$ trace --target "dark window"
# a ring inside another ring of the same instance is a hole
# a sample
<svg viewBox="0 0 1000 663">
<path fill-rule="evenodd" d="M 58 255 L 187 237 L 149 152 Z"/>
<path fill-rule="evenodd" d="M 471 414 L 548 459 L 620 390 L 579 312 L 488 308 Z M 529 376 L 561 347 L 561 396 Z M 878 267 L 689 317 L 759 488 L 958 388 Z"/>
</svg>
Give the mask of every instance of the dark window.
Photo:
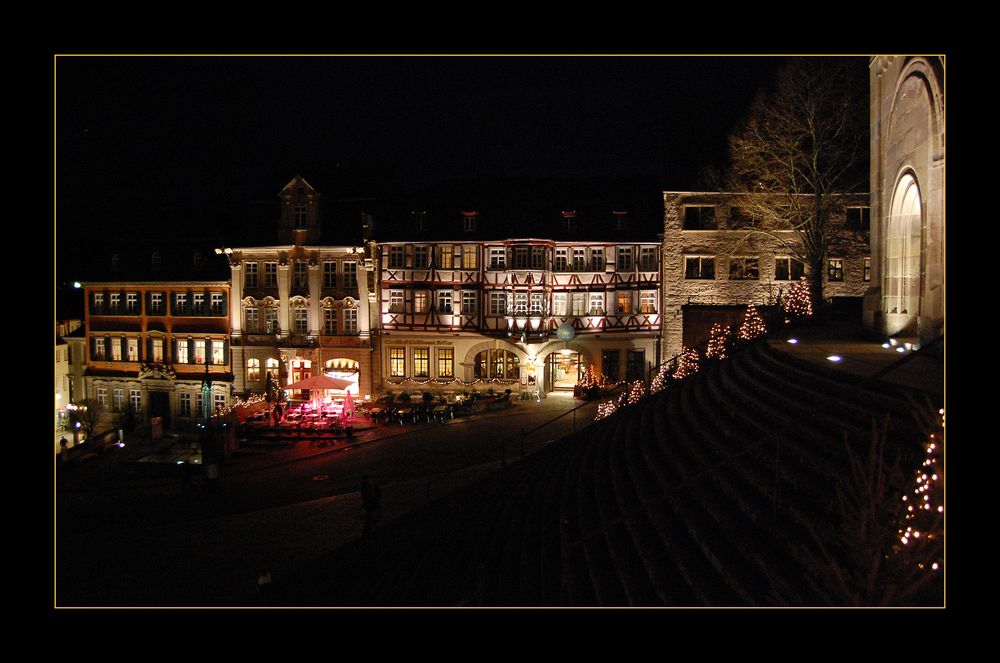
<svg viewBox="0 0 1000 663">
<path fill-rule="evenodd" d="M 732 280 L 757 280 L 759 277 L 758 262 L 757 258 L 730 258 L 730 269 L 729 278 Z"/>
<path fill-rule="evenodd" d="M 620 379 L 619 364 L 619 350 L 606 350 L 602 352 L 602 370 L 604 375 L 612 382 L 618 382 Z"/>
<path fill-rule="evenodd" d="M 645 363 L 644 350 L 629 350 L 627 353 L 626 379 L 629 381 L 645 379 Z"/>
<path fill-rule="evenodd" d="M 780 257 L 775 259 L 775 280 L 789 280 L 798 281 L 804 274 L 804 267 L 803 263 L 793 258 L 787 257 Z"/>
<path fill-rule="evenodd" d="M 715 279 L 714 268 L 715 260 L 714 256 L 707 256 L 705 257 L 687 257 L 685 261 L 685 279 Z"/>
<path fill-rule="evenodd" d="M 686 206 L 684 212 L 684 230 L 716 230 L 715 211 L 715 206 Z"/>
<path fill-rule="evenodd" d="M 730 227 L 735 228 L 745 228 L 753 225 L 752 217 L 739 207 L 732 207 L 730 210 Z"/>
<path fill-rule="evenodd" d="M 850 207 L 846 209 L 846 224 L 849 228 L 866 231 L 870 229 L 870 207 Z"/>
</svg>

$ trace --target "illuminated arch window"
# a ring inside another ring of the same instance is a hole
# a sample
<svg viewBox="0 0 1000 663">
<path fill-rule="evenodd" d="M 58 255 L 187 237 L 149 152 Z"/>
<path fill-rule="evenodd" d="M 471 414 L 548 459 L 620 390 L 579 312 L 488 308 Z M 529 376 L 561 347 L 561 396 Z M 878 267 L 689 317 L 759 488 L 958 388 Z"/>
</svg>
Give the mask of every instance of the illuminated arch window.
<svg viewBox="0 0 1000 663">
<path fill-rule="evenodd" d="M 252 382 L 256 382 L 260 380 L 260 360 L 257 358 L 251 358 L 247 360 L 247 381 Z"/>
<path fill-rule="evenodd" d="M 921 219 L 921 198 L 916 179 L 907 173 L 900 180 L 894 192 L 885 243 L 884 302 L 886 313 L 916 316 L 919 312 L 920 279 Z"/>
<path fill-rule="evenodd" d="M 495 379 L 493 378 L 516 380 L 520 377 L 518 356 L 512 352 L 500 349 L 492 349 L 477 353 L 474 362 L 474 377 L 478 379 Z"/>
</svg>

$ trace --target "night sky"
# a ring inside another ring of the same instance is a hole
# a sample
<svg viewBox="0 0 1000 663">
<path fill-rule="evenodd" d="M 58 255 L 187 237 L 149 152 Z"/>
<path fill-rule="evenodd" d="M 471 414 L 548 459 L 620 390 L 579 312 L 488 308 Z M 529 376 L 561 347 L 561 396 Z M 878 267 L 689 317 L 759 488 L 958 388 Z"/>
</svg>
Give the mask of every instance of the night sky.
<svg viewBox="0 0 1000 663">
<path fill-rule="evenodd" d="M 727 135 L 746 113 L 755 91 L 772 83 L 783 57 L 114 57 L 59 57 L 56 70 L 57 253 L 67 258 L 103 235 L 130 228 L 156 234 L 143 220 L 157 211 L 217 208 L 260 200 L 275 201 L 279 189 L 296 174 L 321 173 L 327 181 L 341 173 L 374 172 L 387 190 L 414 191 L 455 178 L 542 177 L 644 177 L 661 190 L 695 188 L 705 165 L 724 166 Z"/>
</svg>

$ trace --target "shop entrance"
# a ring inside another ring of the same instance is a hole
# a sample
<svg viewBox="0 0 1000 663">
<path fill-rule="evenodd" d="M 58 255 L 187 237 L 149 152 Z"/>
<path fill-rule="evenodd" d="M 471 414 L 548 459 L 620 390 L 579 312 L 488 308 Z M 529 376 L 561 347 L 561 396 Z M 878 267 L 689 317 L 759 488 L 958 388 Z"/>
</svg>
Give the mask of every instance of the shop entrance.
<svg viewBox="0 0 1000 663">
<path fill-rule="evenodd" d="M 553 391 L 572 391 L 580 378 L 582 360 L 579 353 L 564 351 L 550 353 L 546 363 L 546 381 Z"/>
</svg>

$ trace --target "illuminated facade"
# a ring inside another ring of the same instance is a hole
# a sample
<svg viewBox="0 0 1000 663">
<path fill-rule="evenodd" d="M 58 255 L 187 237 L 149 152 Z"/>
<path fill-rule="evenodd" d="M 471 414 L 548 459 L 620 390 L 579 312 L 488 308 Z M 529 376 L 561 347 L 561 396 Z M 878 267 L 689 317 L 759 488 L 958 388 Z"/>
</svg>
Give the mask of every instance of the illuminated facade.
<svg viewBox="0 0 1000 663">
<path fill-rule="evenodd" d="M 864 320 L 866 327 L 890 337 L 927 342 L 942 334 L 944 326 L 944 206 L 945 190 L 944 59 L 940 57 L 880 57 L 871 58 L 869 65 L 872 216 L 871 246 L 873 278 L 865 297 Z"/>
<path fill-rule="evenodd" d="M 235 392 L 245 396 L 264 393 L 268 372 L 278 387 L 315 375 L 332 375 L 355 383 L 348 389 L 358 397 L 371 394 L 373 375 L 370 298 L 374 298 L 370 249 L 362 245 L 338 246 L 321 245 L 323 226 L 319 194 L 303 177 L 295 177 L 279 194 L 281 209 L 278 224 L 278 245 L 219 249 L 229 260 L 233 296 L 230 307 Z"/>
<path fill-rule="evenodd" d="M 707 341 L 711 323 L 734 323 L 749 302 L 759 306 L 774 305 L 808 269 L 793 257 L 789 247 L 797 245 L 797 235 L 791 230 L 765 234 L 748 232 L 734 194 L 702 192 L 664 192 L 663 288 L 664 360 L 679 355 L 684 345 L 691 347 Z M 874 279 L 868 241 L 869 198 L 867 194 L 841 195 L 842 207 L 832 220 L 837 229 L 829 235 L 822 277 L 824 299 L 861 298 Z"/>
<path fill-rule="evenodd" d="M 385 241 L 378 244 L 382 390 L 451 396 L 474 390 L 547 392 L 572 388 L 589 365 L 614 380 L 645 379 L 656 361 L 660 328 L 660 296 L 659 243 L 605 239 L 591 241 L 518 238 L 473 241 L 462 237 L 463 232 L 475 227 L 477 212 L 462 213 L 463 226 L 451 241 Z"/>
<path fill-rule="evenodd" d="M 211 379 L 210 409 L 227 406 L 231 398 L 232 370 L 229 345 L 229 282 L 224 280 L 132 280 L 124 277 L 117 280 L 84 282 L 86 317 L 85 347 L 87 356 L 86 379 L 87 398 L 113 417 L 131 408 L 136 413 L 138 422 L 148 424 L 151 417 L 161 417 L 165 426 L 180 428 L 191 426 L 203 417 L 203 381 Z M 193 266 L 196 271 L 207 254 L 196 251 Z M 158 268 L 166 258 L 156 251 L 150 258 Z"/>
</svg>

